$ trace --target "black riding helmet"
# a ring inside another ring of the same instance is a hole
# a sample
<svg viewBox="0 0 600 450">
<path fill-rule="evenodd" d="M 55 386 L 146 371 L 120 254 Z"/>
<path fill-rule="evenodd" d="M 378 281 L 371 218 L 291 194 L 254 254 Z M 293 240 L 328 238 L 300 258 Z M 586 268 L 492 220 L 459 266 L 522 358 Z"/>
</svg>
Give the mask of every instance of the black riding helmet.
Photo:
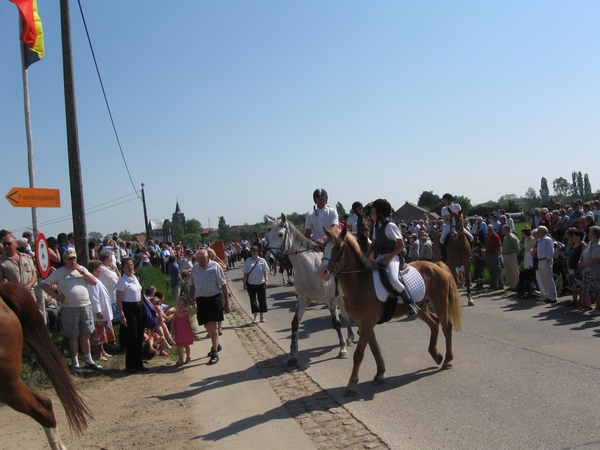
<svg viewBox="0 0 600 450">
<path fill-rule="evenodd" d="M 372 207 L 376 209 L 378 217 L 378 221 L 381 218 L 387 218 L 391 216 L 392 212 L 392 208 L 390 203 L 385 199 L 377 199 L 372 203 Z"/>
<path fill-rule="evenodd" d="M 449 193 L 445 193 L 442 197 L 442 199 L 447 199 L 451 201 L 453 201 L 453 196 Z"/>
<path fill-rule="evenodd" d="M 320 189 L 316 189 L 313 193 L 313 200 L 315 203 L 317 198 L 321 198 L 323 197 L 328 198 L 328 195 L 326 190 L 322 188 L 318 188 Z"/>
<path fill-rule="evenodd" d="M 357 201 L 355 201 L 352 205 L 351 210 L 352 212 L 357 213 L 358 211 L 358 209 L 362 209 L 363 208 L 363 204 L 361 202 Z"/>
</svg>

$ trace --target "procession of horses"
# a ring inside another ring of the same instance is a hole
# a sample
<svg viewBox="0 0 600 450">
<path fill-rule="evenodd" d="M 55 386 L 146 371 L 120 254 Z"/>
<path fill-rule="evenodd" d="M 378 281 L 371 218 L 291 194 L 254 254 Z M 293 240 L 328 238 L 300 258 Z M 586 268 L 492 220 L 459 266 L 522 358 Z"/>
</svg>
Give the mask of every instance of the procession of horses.
<svg viewBox="0 0 600 450">
<path fill-rule="evenodd" d="M 311 303 L 323 303 L 328 307 L 339 344 L 338 358 L 348 358 L 348 347 L 356 344 L 352 372 L 343 395 L 350 396 L 356 395 L 360 369 L 367 343 L 378 366 L 372 383 L 379 384 L 384 382 L 385 364 L 375 334 L 375 325 L 391 318 L 399 318 L 407 314 L 407 306 L 400 301 L 390 306 L 379 299 L 376 290 L 378 265 L 364 255 L 367 242 L 372 225 L 366 215 L 359 219 L 359 232 L 355 237 L 344 228 L 325 229 L 327 240 L 323 248 L 305 236 L 282 214 L 278 220 L 270 220 L 264 257 L 273 262 L 287 259 L 293 268 L 293 283 L 297 296 L 296 310 L 291 325 L 291 342 L 287 365 L 294 368 L 298 362 L 298 333 L 301 320 Z M 65 410 L 71 431 L 79 434 L 83 433 L 92 414 L 75 388 L 64 361 L 49 338 L 41 316 L 34 303 L 27 301 L 31 294 L 21 286 L 13 283 L 2 283 L 0 287 L 0 394 L 0 400 L 21 413 L 29 415 L 44 428 L 51 448 L 55 450 L 65 449 L 57 432 L 51 401 L 27 388 L 20 379 L 20 371 L 23 342 L 29 347 L 50 379 Z M 452 331 L 462 329 L 460 297 L 457 282 L 465 286 L 469 306 L 473 304 L 470 289 L 470 262 L 468 242 L 462 231 L 462 211 L 453 211 L 447 263 L 418 261 L 407 265 L 423 286 L 421 294 L 416 294 L 415 302 L 420 310 L 416 316 L 430 327 L 428 351 L 435 362 L 442 369 L 450 369 L 453 363 Z M 437 346 L 440 325 L 446 342 L 445 355 L 441 354 Z M 347 336 L 343 337 L 340 313 L 344 320 Z M 359 338 L 356 343 L 352 323 L 356 324 Z M 292 276 L 288 269 L 288 282 Z"/>
</svg>

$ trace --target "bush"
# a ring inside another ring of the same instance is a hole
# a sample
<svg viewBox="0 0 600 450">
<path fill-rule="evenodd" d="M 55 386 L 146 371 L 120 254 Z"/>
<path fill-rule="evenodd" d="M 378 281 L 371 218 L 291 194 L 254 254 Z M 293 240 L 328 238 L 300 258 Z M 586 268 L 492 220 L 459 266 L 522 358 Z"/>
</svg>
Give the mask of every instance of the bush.
<svg viewBox="0 0 600 450">
<path fill-rule="evenodd" d="M 170 287 L 170 281 L 169 276 L 164 274 L 161 270 L 151 266 L 143 266 L 145 267 L 136 268 L 135 272 L 138 277 L 144 291 L 149 285 L 154 285 L 157 290 L 164 292 L 165 296 L 165 304 L 175 305 L 175 301 L 172 297 L 172 291 Z"/>
</svg>

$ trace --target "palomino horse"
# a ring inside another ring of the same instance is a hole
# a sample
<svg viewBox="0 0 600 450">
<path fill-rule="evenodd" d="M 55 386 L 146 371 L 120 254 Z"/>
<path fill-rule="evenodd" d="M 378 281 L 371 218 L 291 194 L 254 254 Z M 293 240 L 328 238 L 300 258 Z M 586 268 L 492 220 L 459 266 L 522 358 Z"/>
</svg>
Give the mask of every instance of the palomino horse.
<svg viewBox="0 0 600 450">
<path fill-rule="evenodd" d="M 340 346 L 339 358 L 348 358 L 347 346 L 354 344 L 354 335 L 350 323 L 349 317 L 345 309 L 342 294 L 337 292 L 334 280 L 325 283 L 320 280 L 317 273 L 321 260 L 322 253 L 316 244 L 302 235 L 291 223 L 287 221 L 286 216 L 282 214 L 280 220 L 270 221 L 271 230 L 266 234 L 269 244 L 267 256 L 277 259 L 282 254 L 287 254 L 294 268 L 294 284 L 297 294 L 297 307 L 292 323 L 292 332 L 290 354 L 287 362 L 287 366 L 295 366 L 298 360 L 298 331 L 300 322 L 310 302 L 325 303 L 331 312 L 332 324 L 338 335 Z M 347 342 L 343 337 L 337 307 L 345 318 L 348 334 Z"/>
<path fill-rule="evenodd" d="M 51 400 L 34 392 L 25 386 L 20 378 L 20 373 L 23 342 L 29 347 L 48 376 L 65 410 L 70 428 L 78 434 L 82 434 L 87 427 L 87 419 L 93 417 L 73 384 L 64 360 L 49 338 L 43 319 L 29 291 L 19 284 L 7 282 L 0 284 L 0 401 L 6 404 L 17 411 L 30 416 L 44 428 L 51 448 L 55 450 L 65 449 L 58 434 Z"/>
<path fill-rule="evenodd" d="M 445 237 L 448 239 L 447 246 L 447 254 L 446 263 L 449 267 L 457 284 L 463 284 L 467 292 L 468 306 L 474 306 L 471 293 L 471 257 L 470 244 L 467 237 L 464 232 L 464 219 L 462 211 L 452 211 L 451 209 L 450 214 L 451 232 Z M 441 233 L 435 236 L 433 247 L 436 259 L 441 262 L 441 256 L 440 243 Z"/>
<path fill-rule="evenodd" d="M 347 311 L 358 326 L 360 333 L 359 341 L 353 357 L 354 361 L 352 373 L 343 396 L 351 396 L 356 394 L 359 370 L 367 343 L 374 356 L 378 368 L 373 384 L 381 384 L 384 380 L 385 364 L 374 333 L 374 327 L 382 317 L 385 304 L 377 298 L 373 280 L 373 271 L 378 269 L 375 262 L 366 258 L 360 250 L 356 241 L 347 233 L 346 229 L 325 230 L 329 238 L 326 244 L 322 263 L 319 269 L 319 276 L 323 279 L 329 279 L 333 273 L 337 274 L 345 294 L 345 303 Z M 435 264 L 422 260 L 409 264 L 418 270 L 424 281 L 425 291 L 423 300 L 419 302 L 420 310 L 417 316 L 428 325 L 431 331 L 428 351 L 437 364 L 442 364 L 442 369 L 452 368 L 453 353 L 452 346 L 452 326 L 458 331 L 462 329 L 461 317 L 460 298 L 456 284 L 447 266 L 441 263 Z M 436 347 L 440 324 L 444 333 L 446 344 L 446 353 L 445 360 Z M 406 306 L 399 300 L 393 315 L 394 319 L 406 314 Z M 431 302 L 436 314 L 431 313 L 426 305 Z"/>
</svg>

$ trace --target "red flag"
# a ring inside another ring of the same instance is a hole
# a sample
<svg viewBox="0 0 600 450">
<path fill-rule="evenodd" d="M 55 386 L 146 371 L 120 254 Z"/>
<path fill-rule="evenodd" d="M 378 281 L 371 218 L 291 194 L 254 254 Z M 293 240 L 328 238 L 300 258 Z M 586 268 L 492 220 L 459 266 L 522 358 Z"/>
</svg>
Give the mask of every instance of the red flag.
<svg viewBox="0 0 600 450">
<path fill-rule="evenodd" d="M 25 45 L 25 64 L 26 68 L 31 64 L 44 57 L 43 33 L 41 20 L 38 13 L 36 0 L 9 0 L 16 5 L 19 10 L 23 23 L 22 32 L 20 38 Z"/>
</svg>

